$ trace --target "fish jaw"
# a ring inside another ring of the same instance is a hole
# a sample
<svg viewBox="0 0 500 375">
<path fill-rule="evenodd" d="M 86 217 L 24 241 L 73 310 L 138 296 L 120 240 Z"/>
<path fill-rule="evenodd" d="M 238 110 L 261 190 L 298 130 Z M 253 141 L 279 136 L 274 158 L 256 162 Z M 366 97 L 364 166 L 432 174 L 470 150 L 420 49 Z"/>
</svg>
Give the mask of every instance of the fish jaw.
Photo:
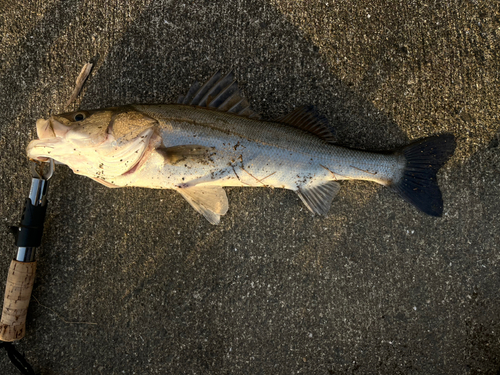
<svg viewBox="0 0 500 375">
<path fill-rule="evenodd" d="M 46 161 L 51 158 L 60 162 L 58 152 L 64 153 L 60 146 L 64 143 L 62 139 L 56 137 L 48 138 L 47 133 L 42 133 L 44 138 L 32 141 L 28 144 L 27 149 L 27 154 L 29 159 L 40 161 Z"/>
</svg>

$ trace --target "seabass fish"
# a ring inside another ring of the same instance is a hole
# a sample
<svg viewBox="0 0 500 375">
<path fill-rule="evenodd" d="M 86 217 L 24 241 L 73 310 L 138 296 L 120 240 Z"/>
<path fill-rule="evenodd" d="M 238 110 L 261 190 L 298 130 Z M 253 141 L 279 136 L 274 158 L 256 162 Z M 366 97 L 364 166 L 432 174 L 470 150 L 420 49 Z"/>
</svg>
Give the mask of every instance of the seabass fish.
<svg viewBox="0 0 500 375">
<path fill-rule="evenodd" d="M 38 140 L 31 141 L 27 149 L 28 158 L 44 161 L 51 158 L 70 167 L 75 173 L 87 176 L 108 187 L 123 187 L 130 186 L 176 190 L 200 213 L 212 224 L 217 224 L 229 208 L 224 186 L 271 187 L 294 190 L 310 211 L 325 215 L 340 187 L 338 181 L 347 179 L 368 180 L 390 187 L 421 211 L 432 216 L 442 216 L 443 204 L 436 177 L 437 172 L 453 153 L 455 146 L 454 136 L 448 134 L 426 138 L 390 153 L 375 153 L 334 146 L 334 133 L 324 117 L 318 115 L 313 107 L 302 107 L 273 122 L 261 121 L 242 96 L 232 73 L 224 76 L 217 72 L 203 85 L 195 83 L 176 105 L 137 105 L 61 114 L 37 121 Z"/>
</svg>

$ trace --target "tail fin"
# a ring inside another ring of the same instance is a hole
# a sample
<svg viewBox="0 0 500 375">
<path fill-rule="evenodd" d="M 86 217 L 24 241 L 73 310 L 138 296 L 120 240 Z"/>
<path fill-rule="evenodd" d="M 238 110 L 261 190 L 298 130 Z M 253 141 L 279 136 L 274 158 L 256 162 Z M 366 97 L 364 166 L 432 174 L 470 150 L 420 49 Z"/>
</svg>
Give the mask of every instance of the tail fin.
<svg viewBox="0 0 500 375">
<path fill-rule="evenodd" d="M 436 175 L 438 171 L 452 155 L 455 149 L 456 143 L 453 135 L 449 134 L 444 134 L 439 136 L 434 136 L 420 140 L 405 147 L 402 152 L 406 159 L 406 166 L 399 181 L 392 185 L 393 189 L 397 191 L 400 196 L 423 212 L 429 215 L 438 217 L 442 216 L 443 208 L 443 204 L 442 195 L 438 185 Z"/>
</svg>

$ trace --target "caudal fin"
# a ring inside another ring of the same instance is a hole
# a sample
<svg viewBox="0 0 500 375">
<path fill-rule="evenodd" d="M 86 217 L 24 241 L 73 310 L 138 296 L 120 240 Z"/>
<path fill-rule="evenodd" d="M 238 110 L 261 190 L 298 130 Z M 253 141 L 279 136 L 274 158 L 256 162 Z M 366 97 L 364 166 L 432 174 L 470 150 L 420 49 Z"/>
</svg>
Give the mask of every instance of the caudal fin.
<svg viewBox="0 0 500 375">
<path fill-rule="evenodd" d="M 429 215 L 438 217 L 442 216 L 443 208 L 443 204 L 442 195 L 438 185 L 436 175 L 438 171 L 452 155 L 455 149 L 456 143 L 453 135 L 449 134 L 445 134 L 438 136 L 434 136 L 420 140 L 405 147 L 402 151 L 406 159 L 406 166 L 403 172 L 401 179 L 392 186 L 403 198 L 423 212 Z"/>
</svg>

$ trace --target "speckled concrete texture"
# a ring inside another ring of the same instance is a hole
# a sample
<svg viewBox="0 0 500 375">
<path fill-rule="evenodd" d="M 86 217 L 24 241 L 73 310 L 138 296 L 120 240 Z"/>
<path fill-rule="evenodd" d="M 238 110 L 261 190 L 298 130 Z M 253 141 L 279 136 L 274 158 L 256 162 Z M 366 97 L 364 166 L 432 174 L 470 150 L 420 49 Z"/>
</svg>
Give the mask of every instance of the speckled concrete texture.
<svg viewBox="0 0 500 375">
<path fill-rule="evenodd" d="M 40 374 L 369 374 L 496 374 L 500 365 L 500 150 L 499 146 L 500 72 L 500 5 L 493 1 L 271 1 L 261 0 L 185 1 L 62 1 L 3 2 L 0 13 L 0 271 L 2 289 L 15 248 L 7 227 L 17 223 L 31 181 L 24 149 L 35 133 L 35 120 L 63 110 L 83 63 L 95 61 L 94 69 L 75 108 L 89 109 L 133 103 L 171 103 L 196 80 L 204 80 L 217 70 L 233 70 L 252 106 L 266 118 L 276 118 L 303 104 L 315 104 L 336 128 L 341 145 L 376 150 L 391 149 L 422 137 L 445 132 L 454 133 L 459 144 L 456 153 L 438 175 L 445 202 L 443 218 L 426 217 L 383 186 L 361 182 L 344 182 L 328 217 L 311 216 L 293 192 L 276 189 L 227 189 L 231 209 L 218 226 L 212 226 L 175 192 L 143 189 L 109 189 L 59 166 L 50 186 L 48 217 L 27 324 L 27 336 L 16 345 Z M 6 355 L 0 353 L 0 374 L 17 374 Z"/>
</svg>

